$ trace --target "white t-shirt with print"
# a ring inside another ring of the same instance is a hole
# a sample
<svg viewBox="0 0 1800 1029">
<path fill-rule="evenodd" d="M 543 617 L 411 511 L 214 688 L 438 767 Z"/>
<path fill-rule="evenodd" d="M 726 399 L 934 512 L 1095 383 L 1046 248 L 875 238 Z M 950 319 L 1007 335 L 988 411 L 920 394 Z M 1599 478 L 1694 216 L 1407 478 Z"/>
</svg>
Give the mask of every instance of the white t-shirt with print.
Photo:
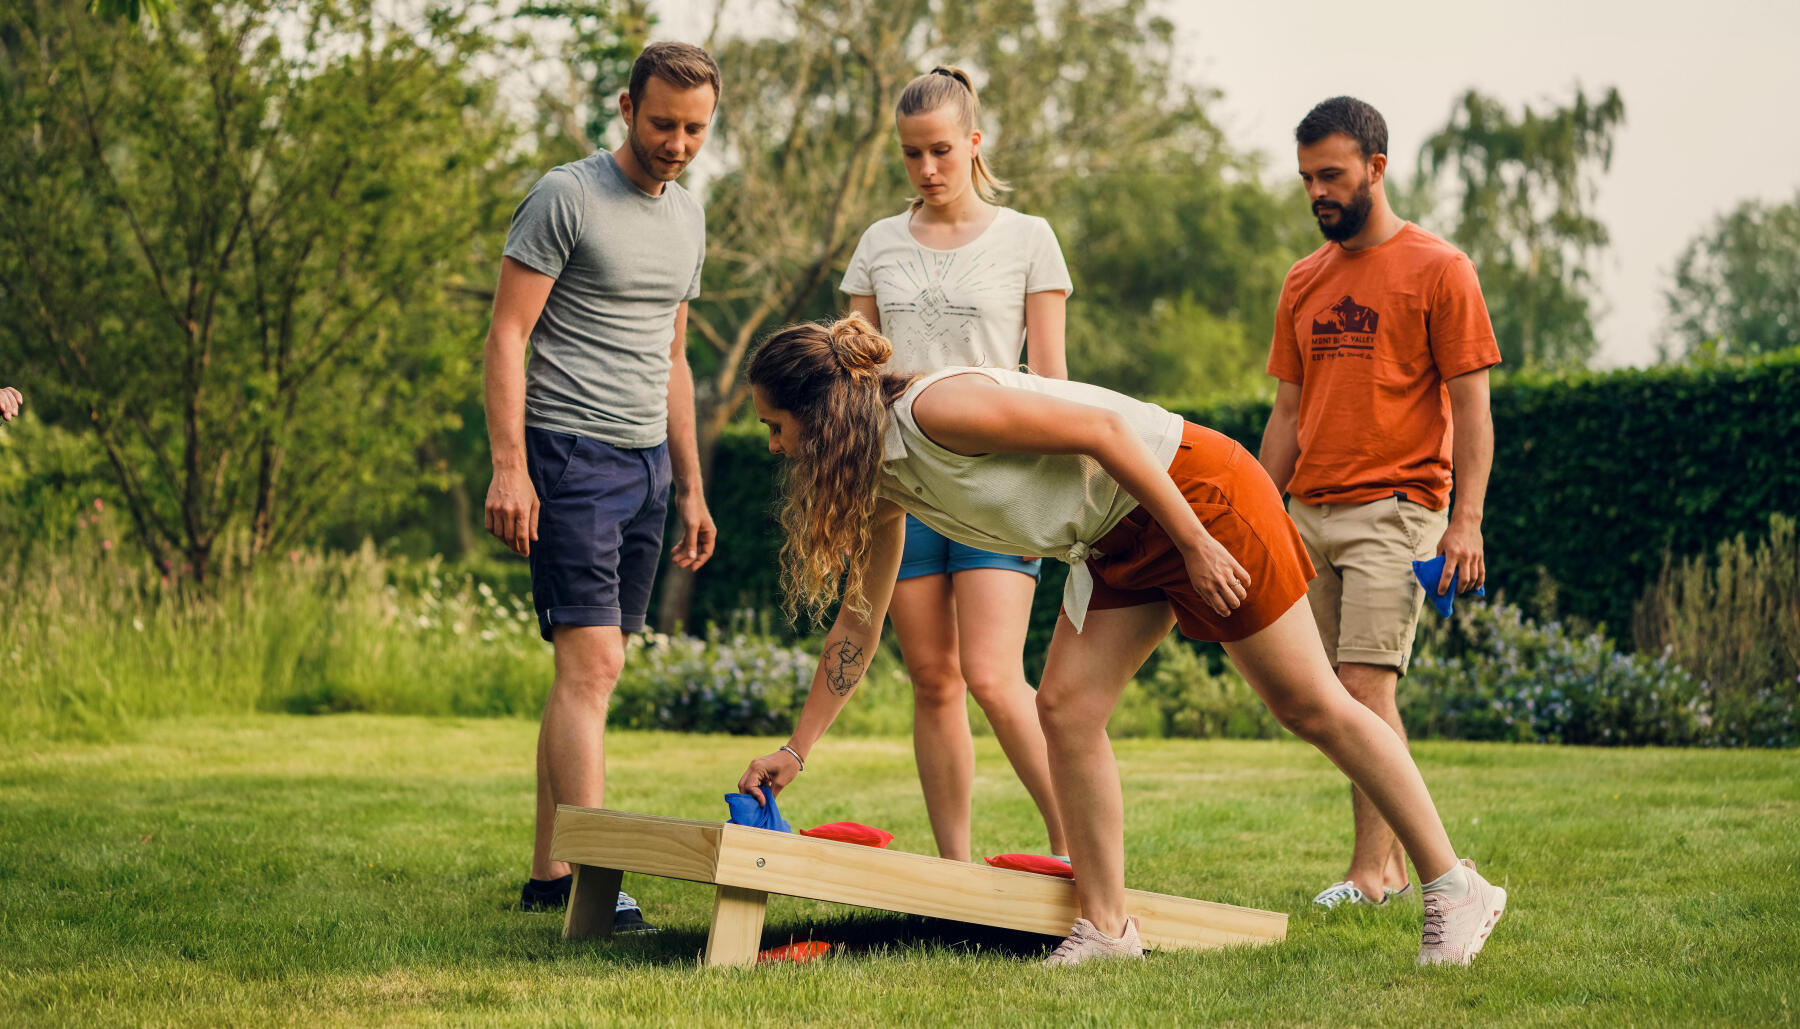
<svg viewBox="0 0 1800 1029">
<path fill-rule="evenodd" d="M 847 294 L 876 297 L 883 332 L 896 350 L 887 370 L 899 374 L 928 372 L 955 365 L 1010 369 L 1018 364 L 1025 340 L 1025 295 L 1056 290 L 1072 292 L 1071 280 L 1054 231 L 1045 219 L 1000 207 L 990 225 L 975 240 L 953 250 L 939 250 L 922 245 L 910 233 L 911 210 L 876 222 L 866 230 L 852 256 L 839 288 Z"/>
</svg>

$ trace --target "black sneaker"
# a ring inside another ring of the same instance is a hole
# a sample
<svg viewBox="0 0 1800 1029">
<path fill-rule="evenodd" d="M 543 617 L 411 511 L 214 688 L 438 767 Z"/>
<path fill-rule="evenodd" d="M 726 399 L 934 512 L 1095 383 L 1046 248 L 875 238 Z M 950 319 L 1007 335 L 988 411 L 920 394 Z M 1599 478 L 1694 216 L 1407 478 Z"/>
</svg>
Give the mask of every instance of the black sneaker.
<svg viewBox="0 0 1800 1029">
<path fill-rule="evenodd" d="M 521 911 L 542 911 L 561 910 L 567 907 L 572 885 L 572 874 L 548 880 L 529 879 L 521 889 L 520 906 Z M 621 890 L 617 898 L 613 931 L 617 933 L 646 934 L 660 932 L 659 927 L 646 921 L 636 901 Z"/>
<path fill-rule="evenodd" d="M 522 911 L 560 910 L 566 908 L 571 891 L 573 874 L 547 880 L 528 879 L 521 891 L 519 906 Z"/>
<path fill-rule="evenodd" d="M 660 932 L 659 928 L 645 920 L 636 901 L 621 889 L 616 905 L 613 929 L 614 934 L 623 933 L 646 934 Z"/>
</svg>

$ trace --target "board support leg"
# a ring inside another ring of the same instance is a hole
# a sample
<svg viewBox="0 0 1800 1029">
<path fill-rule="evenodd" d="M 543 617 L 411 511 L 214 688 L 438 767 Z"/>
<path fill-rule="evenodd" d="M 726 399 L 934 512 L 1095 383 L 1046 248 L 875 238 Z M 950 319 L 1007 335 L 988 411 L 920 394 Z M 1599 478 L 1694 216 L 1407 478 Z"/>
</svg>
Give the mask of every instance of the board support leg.
<svg viewBox="0 0 1800 1029">
<path fill-rule="evenodd" d="M 611 936 L 616 905 L 623 874 L 620 870 L 576 864 L 572 868 L 573 878 L 563 931 L 564 939 L 582 939 Z"/>
<path fill-rule="evenodd" d="M 765 917 L 767 892 L 720 885 L 717 889 L 714 911 L 704 959 L 705 966 L 716 967 L 755 964 Z"/>
</svg>

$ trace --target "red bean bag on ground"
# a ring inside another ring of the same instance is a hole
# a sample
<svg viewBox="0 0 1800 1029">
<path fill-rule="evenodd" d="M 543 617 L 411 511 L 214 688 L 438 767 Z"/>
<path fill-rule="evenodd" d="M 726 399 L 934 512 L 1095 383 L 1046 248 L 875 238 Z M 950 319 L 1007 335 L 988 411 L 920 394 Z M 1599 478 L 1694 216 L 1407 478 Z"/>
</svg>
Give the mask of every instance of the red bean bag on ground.
<svg viewBox="0 0 1800 1029">
<path fill-rule="evenodd" d="M 1064 862 L 1053 857 L 1041 855 L 1014 853 L 984 858 L 986 862 L 991 866 L 1059 877 L 1073 879 L 1072 868 Z"/>
<path fill-rule="evenodd" d="M 804 836 L 831 840 L 885 849 L 894 837 L 892 833 L 857 823 L 845 821 L 825 824 L 809 829 L 802 829 L 798 832 Z"/>
<path fill-rule="evenodd" d="M 766 963 L 787 962 L 802 964 L 829 953 L 834 945 L 825 941 L 790 942 L 792 943 L 763 950 L 758 953 L 757 964 Z"/>
</svg>

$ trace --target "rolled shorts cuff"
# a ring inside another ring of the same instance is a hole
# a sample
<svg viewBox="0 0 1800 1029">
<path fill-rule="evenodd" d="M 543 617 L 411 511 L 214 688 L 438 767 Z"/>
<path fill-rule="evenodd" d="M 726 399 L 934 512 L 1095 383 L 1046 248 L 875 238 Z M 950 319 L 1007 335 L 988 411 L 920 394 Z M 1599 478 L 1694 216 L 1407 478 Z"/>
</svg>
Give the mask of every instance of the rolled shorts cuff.
<svg viewBox="0 0 1800 1029">
<path fill-rule="evenodd" d="M 1404 675 L 1410 655 L 1399 651 L 1338 646 L 1336 657 L 1336 664 L 1352 663 L 1365 664 L 1380 667 L 1392 668 Z"/>
<path fill-rule="evenodd" d="M 631 618 L 624 616 L 618 607 L 604 606 L 558 606 L 539 611 L 540 633 L 546 642 L 553 641 L 553 628 L 558 625 L 585 626 L 619 626 L 622 632 L 636 632 L 641 630 L 645 619 L 645 613 L 636 613 L 634 626 Z"/>
</svg>

